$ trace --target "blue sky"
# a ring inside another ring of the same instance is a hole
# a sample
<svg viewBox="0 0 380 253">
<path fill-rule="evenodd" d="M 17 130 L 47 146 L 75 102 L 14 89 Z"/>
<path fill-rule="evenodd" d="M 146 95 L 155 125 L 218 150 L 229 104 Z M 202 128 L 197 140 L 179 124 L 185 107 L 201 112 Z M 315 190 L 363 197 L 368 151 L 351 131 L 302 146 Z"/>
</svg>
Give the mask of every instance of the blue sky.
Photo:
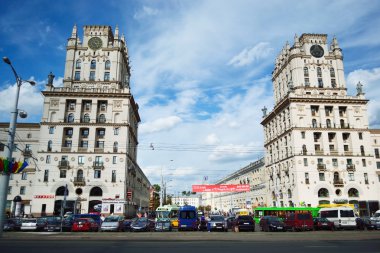
<svg viewBox="0 0 380 253">
<path fill-rule="evenodd" d="M 190 190 L 191 184 L 201 183 L 203 176 L 208 176 L 211 183 L 233 171 L 247 165 L 263 155 L 263 131 L 260 123 L 262 106 L 273 108 L 271 74 L 275 58 L 287 41 L 293 45 L 294 34 L 311 33 L 327 33 L 331 42 L 332 36 L 336 36 L 343 51 L 348 94 L 354 94 L 354 86 L 359 80 L 363 83 L 367 98 L 371 100 L 368 111 L 372 128 L 380 128 L 380 85 L 380 2 L 356 0 L 328 1 L 282 1 L 228 0 L 200 1 L 195 0 L 107 1 L 35 1 L 1 0 L 0 15 L 0 54 L 10 58 L 22 78 L 37 80 L 38 86 L 34 88 L 23 86 L 19 106 L 28 110 L 30 117 L 24 122 L 39 122 L 42 109 L 42 97 L 40 93 L 46 82 L 47 74 L 51 71 L 56 75 L 55 84 L 62 82 L 65 58 L 65 44 L 75 23 L 82 37 L 82 26 L 95 24 L 119 26 L 120 33 L 125 33 L 132 66 L 132 91 L 139 106 L 142 121 L 140 125 L 138 161 L 152 183 L 159 183 L 161 170 L 169 182 L 169 192 L 176 193 L 183 190 Z M 14 97 L 14 78 L 8 66 L 0 63 L 0 94 L 3 99 Z M 9 121 L 10 103 L 4 102 L 0 108 L 0 122 Z"/>
</svg>

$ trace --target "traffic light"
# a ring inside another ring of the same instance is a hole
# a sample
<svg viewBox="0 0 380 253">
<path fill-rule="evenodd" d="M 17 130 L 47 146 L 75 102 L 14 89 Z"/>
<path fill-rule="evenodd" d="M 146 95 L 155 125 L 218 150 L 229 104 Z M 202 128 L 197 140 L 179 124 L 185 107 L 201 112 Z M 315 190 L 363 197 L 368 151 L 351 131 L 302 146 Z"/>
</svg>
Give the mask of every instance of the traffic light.
<svg viewBox="0 0 380 253">
<path fill-rule="evenodd" d="M 132 199 L 132 191 L 128 191 L 127 194 L 127 199 L 131 201 Z"/>
</svg>

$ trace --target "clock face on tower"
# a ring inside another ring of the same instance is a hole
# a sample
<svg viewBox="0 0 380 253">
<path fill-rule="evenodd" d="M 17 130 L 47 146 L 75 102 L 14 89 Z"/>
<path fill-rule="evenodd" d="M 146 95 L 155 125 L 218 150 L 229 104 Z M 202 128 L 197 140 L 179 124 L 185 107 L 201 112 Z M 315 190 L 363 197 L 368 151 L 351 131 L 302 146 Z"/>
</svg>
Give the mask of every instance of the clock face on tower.
<svg viewBox="0 0 380 253">
<path fill-rule="evenodd" d="M 319 58 L 323 56 L 324 55 L 324 51 L 322 47 L 319 45 L 313 45 L 312 47 L 311 45 L 310 51 L 311 55 L 317 58 Z"/>
<path fill-rule="evenodd" d="M 102 47 L 102 40 L 98 37 L 93 37 L 88 41 L 88 45 L 91 49 L 96 50 Z"/>
</svg>

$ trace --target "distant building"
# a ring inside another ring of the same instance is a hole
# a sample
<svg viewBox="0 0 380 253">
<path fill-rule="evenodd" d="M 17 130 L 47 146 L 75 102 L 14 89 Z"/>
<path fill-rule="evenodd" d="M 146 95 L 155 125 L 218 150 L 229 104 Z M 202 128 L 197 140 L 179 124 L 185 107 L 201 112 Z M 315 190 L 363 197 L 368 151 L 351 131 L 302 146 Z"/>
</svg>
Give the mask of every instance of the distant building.
<svg viewBox="0 0 380 253">
<path fill-rule="evenodd" d="M 118 28 L 113 32 L 110 26 L 96 26 L 84 26 L 84 34 L 82 41 L 78 36 L 77 27 L 74 26 L 71 36 L 68 40 L 63 87 L 55 87 L 53 83 L 48 83 L 42 94 L 44 96 L 43 113 L 40 124 L 31 124 L 17 125 L 17 135 L 21 137 L 15 141 L 22 150 L 26 149 L 28 144 L 32 152 L 24 152 L 24 156 L 16 152 L 16 159 L 28 158 L 29 153 L 36 159 L 36 164 L 31 163 L 26 172 L 26 176 L 15 174 L 11 180 L 7 204 L 10 209 L 11 201 L 17 194 L 23 198 L 23 211 L 38 216 L 56 214 L 60 213 L 65 198 L 64 212 L 73 212 L 84 213 L 100 211 L 104 214 L 121 214 L 132 216 L 139 209 L 147 210 L 149 206 L 149 192 L 151 184 L 137 163 L 138 127 L 140 120 L 137 103 L 135 102 L 129 86 L 130 74 L 129 56 L 124 36 L 119 36 Z M 1 142 L 6 144 L 6 139 L 1 136 Z M 3 129 L 8 127 L 2 124 Z"/>
<path fill-rule="evenodd" d="M 197 195 L 191 195 L 189 196 L 172 196 L 172 204 L 175 204 L 179 206 L 189 205 L 194 206 L 198 208 L 201 204 L 201 196 Z"/>
</svg>

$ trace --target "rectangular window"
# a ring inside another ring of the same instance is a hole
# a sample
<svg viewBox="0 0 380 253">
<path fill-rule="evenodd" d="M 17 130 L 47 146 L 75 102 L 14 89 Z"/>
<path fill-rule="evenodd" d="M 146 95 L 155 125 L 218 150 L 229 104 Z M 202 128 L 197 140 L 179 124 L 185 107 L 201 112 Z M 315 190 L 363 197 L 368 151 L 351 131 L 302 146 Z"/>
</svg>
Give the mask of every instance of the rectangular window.
<svg viewBox="0 0 380 253">
<path fill-rule="evenodd" d="M 309 184 L 309 173 L 306 172 L 305 175 L 305 184 Z"/>
<path fill-rule="evenodd" d="M 306 158 L 304 158 L 304 166 L 308 166 L 308 159 Z"/>
<path fill-rule="evenodd" d="M 366 167 L 366 159 L 362 159 L 362 166 L 365 167 Z"/>
<path fill-rule="evenodd" d="M 72 147 L 72 141 L 70 140 L 65 140 L 64 147 Z"/>
<path fill-rule="evenodd" d="M 309 78 L 305 78 L 305 86 L 308 87 L 310 86 L 310 83 Z"/>
<path fill-rule="evenodd" d="M 75 81 L 79 81 L 80 79 L 80 71 L 75 71 L 74 81 L 75 79 Z"/>
<path fill-rule="evenodd" d="M 51 156 L 49 155 L 47 155 L 46 158 L 46 164 L 50 164 L 51 160 Z"/>
<path fill-rule="evenodd" d="M 104 148 L 104 141 L 97 141 L 96 144 L 96 148 Z"/>
<path fill-rule="evenodd" d="M 112 178 L 111 180 L 114 184 L 116 181 L 116 170 L 112 170 Z"/>
<path fill-rule="evenodd" d="M 305 139 L 305 132 L 301 132 L 301 138 L 304 139 Z"/>
<path fill-rule="evenodd" d="M 348 145 L 344 145 L 344 151 L 347 151 L 345 152 L 349 151 L 349 146 Z"/>
<path fill-rule="evenodd" d="M 362 140 L 363 139 L 363 135 L 360 131 L 358 134 L 359 139 Z"/>
<path fill-rule="evenodd" d="M 20 195 L 25 195 L 26 191 L 26 187 L 25 186 L 21 186 L 20 189 Z"/>
<path fill-rule="evenodd" d="M 23 180 L 27 180 L 27 173 L 26 172 L 22 172 L 21 179 Z"/>
<path fill-rule="evenodd" d="M 79 165 L 83 165 L 85 161 L 85 157 L 83 156 L 78 156 L 78 163 Z"/>
<path fill-rule="evenodd" d="M 81 147 L 84 148 L 88 148 L 88 141 L 81 141 Z"/>
<path fill-rule="evenodd" d="M 104 75 L 104 81 L 109 81 L 110 79 L 110 72 L 105 72 Z"/>
<path fill-rule="evenodd" d="M 49 127 L 49 134 L 54 134 L 54 132 L 55 128 L 53 127 Z"/>
<path fill-rule="evenodd" d="M 8 194 L 11 194 L 12 190 L 12 186 L 8 186 Z"/>
<path fill-rule="evenodd" d="M 94 178 L 98 179 L 101 178 L 101 170 L 94 170 Z"/>
<path fill-rule="evenodd" d="M 331 79 L 331 85 L 334 89 L 336 86 L 336 80 L 335 79 Z"/>
<path fill-rule="evenodd" d="M 332 162 L 333 166 L 336 167 L 338 166 L 338 160 L 334 158 L 333 157 Z"/>
<path fill-rule="evenodd" d="M 101 138 L 103 138 L 105 134 L 105 129 L 99 129 L 98 132 L 98 136 Z"/>
<path fill-rule="evenodd" d="M 84 107 L 85 111 L 89 111 L 91 108 L 91 103 L 89 102 L 85 102 Z"/>
<path fill-rule="evenodd" d="M 364 173 L 364 178 L 365 184 L 369 184 L 368 177 L 368 173 Z"/>
<path fill-rule="evenodd" d="M 90 71 L 89 81 L 95 81 L 95 71 Z"/>
<path fill-rule="evenodd" d="M 334 151 L 335 149 L 334 145 L 329 145 L 329 147 L 330 151 Z"/>
<path fill-rule="evenodd" d="M 323 88 L 323 82 L 322 78 L 318 78 L 318 86 L 319 88 Z"/>
<path fill-rule="evenodd" d="M 354 181 L 355 180 L 354 177 L 354 173 L 348 173 L 349 182 L 350 181 Z"/>
<path fill-rule="evenodd" d="M 87 138 L 89 134 L 89 130 L 87 129 L 83 129 L 82 132 L 82 136 L 83 138 Z"/>
<path fill-rule="evenodd" d="M 377 147 L 375 150 L 375 156 L 376 158 L 380 158 L 379 150 Z"/>
<path fill-rule="evenodd" d="M 44 180 L 42 181 L 47 182 L 48 182 L 49 172 L 50 171 L 46 170 L 44 172 Z"/>
<path fill-rule="evenodd" d="M 116 164 L 117 162 L 117 156 L 113 156 L 113 164 Z"/>
<path fill-rule="evenodd" d="M 325 181 L 325 173 L 319 173 L 319 181 Z"/>
<path fill-rule="evenodd" d="M 380 162 L 376 162 L 377 168 L 378 169 L 380 169 Z"/>
<path fill-rule="evenodd" d="M 317 161 L 318 164 L 323 164 L 323 158 L 318 158 Z"/>
<path fill-rule="evenodd" d="M 346 160 L 348 165 L 352 165 L 352 159 L 348 159 Z"/>
<path fill-rule="evenodd" d="M 60 173 L 60 178 L 66 178 L 66 176 L 67 170 L 62 170 L 61 168 Z"/>
<path fill-rule="evenodd" d="M 73 134 L 73 129 L 66 129 L 66 136 L 71 138 Z"/>
<path fill-rule="evenodd" d="M 114 128 L 114 135 L 119 135 L 119 128 Z"/>
</svg>

